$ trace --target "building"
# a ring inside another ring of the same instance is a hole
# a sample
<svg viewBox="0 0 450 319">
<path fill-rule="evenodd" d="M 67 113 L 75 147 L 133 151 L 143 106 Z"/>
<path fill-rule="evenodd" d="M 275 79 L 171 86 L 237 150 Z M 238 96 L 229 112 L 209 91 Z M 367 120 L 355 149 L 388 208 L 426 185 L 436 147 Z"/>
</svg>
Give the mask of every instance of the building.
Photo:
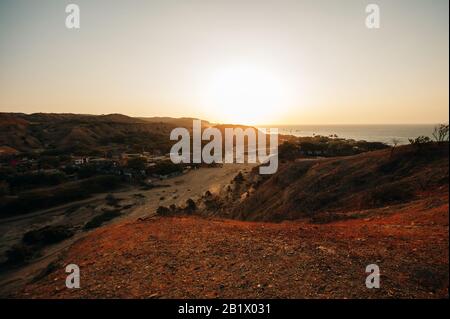
<svg viewBox="0 0 450 319">
<path fill-rule="evenodd" d="M 83 165 L 89 163 L 89 157 L 75 157 L 71 159 L 75 165 Z"/>
</svg>

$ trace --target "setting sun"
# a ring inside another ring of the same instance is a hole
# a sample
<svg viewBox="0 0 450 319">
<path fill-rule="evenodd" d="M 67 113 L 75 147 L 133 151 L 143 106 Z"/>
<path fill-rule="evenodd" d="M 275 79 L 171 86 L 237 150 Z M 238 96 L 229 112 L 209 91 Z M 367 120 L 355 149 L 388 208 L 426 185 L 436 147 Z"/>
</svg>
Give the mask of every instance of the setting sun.
<svg viewBox="0 0 450 319">
<path fill-rule="evenodd" d="M 205 109 L 215 113 L 211 114 L 211 118 L 218 118 L 225 122 L 236 122 L 248 124 L 263 123 L 271 120 L 276 114 L 278 115 L 287 109 L 287 98 L 289 95 L 286 85 L 279 76 L 263 68 L 259 68 L 252 66 L 233 66 L 216 70 L 212 75 L 207 83 L 204 98 L 203 105 Z"/>
</svg>

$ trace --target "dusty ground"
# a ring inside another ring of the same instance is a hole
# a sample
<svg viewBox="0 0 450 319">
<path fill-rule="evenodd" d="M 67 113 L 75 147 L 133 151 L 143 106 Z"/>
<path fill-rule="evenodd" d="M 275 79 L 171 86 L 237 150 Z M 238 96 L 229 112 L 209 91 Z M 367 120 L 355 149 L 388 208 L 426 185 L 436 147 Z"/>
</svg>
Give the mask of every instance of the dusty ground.
<svg viewBox="0 0 450 319">
<path fill-rule="evenodd" d="M 64 255 L 53 272 L 15 294 L 15 297 L 56 298 L 207 298 L 215 297 L 234 298 L 412 298 L 448 298 L 448 192 L 420 199 L 409 204 L 372 210 L 364 213 L 366 218 L 342 221 L 321 225 L 311 224 L 305 221 L 274 223 L 248 222 L 202 218 L 193 216 L 159 217 L 135 220 L 128 220 L 98 229 L 76 242 Z M 64 266 L 70 263 L 78 264 L 81 270 L 81 288 L 70 290 L 65 287 Z M 366 265 L 376 263 L 381 269 L 381 289 L 367 289 L 365 285 Z"/>
<path fill-rule="evenodd" d="M 36 229 L 49 225 L 69 225 L 79 230 L 75 236 L 56 245 L 49 246 L 41 251 L 41 256 L 28 265 L 19 269 L 14 269 L 0 274 L 0 296 L 6 295 L 22 286 L 34 277 L 51 262 L 57 259 L 60 253 L 69 247 L 75 242 L 90 232 L 81 231 L 82 226 L 94 216 L 100 213 L 102 209 L 106 207 L 105 198 L 106 194 L 98 194 L 88 199 L 21 216 L 13 217 L 0 220 L 0 257 L 9 248 L 20 241 L 24 233 L 30 230 Z M 214 191 L 224 186 L 240 171 L 248 171 L 252 165 L 246 164 L 234 164 L 213 168 L 203 168 L 190 171 L 186 174 L 162 181 L 157 183 L 168 187 L 155 188 L 148 190 L 133 188 L 124 191 L 114 192 L 114 196 L 121 199 L 120 204 L 125 207 L 131 205 L 129 209 L 122 209 L 122 216 L 108 223 L 115 223 L 125 220 L 134 220 L 140 217 L 153 216 L 159 205 L 184 204 L 188 198 L 198 198 L 207 190 Z"/>
</svg>

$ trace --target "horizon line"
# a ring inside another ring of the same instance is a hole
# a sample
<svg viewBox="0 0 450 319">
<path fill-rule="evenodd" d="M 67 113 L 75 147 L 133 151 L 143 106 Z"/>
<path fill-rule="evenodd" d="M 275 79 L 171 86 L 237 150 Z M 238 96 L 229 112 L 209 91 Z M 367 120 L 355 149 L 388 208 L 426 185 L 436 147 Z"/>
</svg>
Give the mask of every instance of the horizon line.
<svg viewBox="0 0 450 319">
<path fill-rule="evenodd" d="M 91 113 L 84 113 L 62 112 L 40 112 L 0 111 L 0 114 L 23 114 L 27 115 L 40 114 L 48 114 L 71 115 L 97 116 L 120 115 L 127 116 L 127 117 L 140 119 L 141 118 L 161 118 L 184 119 L 196 119 L 207 122 L 213 124 L 218 124 L 222 125 L 225 124 L 240 125 L 260 127 L 268 126 L 266 127 L 285 126 L 331 126 L 335 125 L 346 126 L 355 126 L 357 125 L 366 126 L 373 125 L 371 126 L 382 125 L 430 125 L 449 124 L 448 119 L 447 121 L 412 123 L 293 123 L 283 124 L 279 123 L 275 124 L 267 124 L 269 123 L 261 124 L 234 123 L 218 122 L 209 120 L 198 117 L 186 115 L 187 116 L 183 116 L 155 115 L 128 115 L 124 113 L 101 113 L 97 114 Z"/>
</svg>

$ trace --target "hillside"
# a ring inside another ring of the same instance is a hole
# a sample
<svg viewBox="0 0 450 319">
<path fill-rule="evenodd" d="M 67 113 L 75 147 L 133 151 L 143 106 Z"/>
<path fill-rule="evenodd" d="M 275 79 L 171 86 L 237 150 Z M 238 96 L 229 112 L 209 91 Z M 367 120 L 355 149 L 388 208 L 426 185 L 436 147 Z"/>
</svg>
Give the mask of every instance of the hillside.
<svg viewBox="0 0 450 319">
<path fill-rule="evenodd" d="M 429 144 L 419 148 L 412 146 L 398 147 L 393 153 L 389 150 L 371 152 L 349 157 L 322 159 L 302 159 L 283 163 L 275 175 L 262 179 L 253 171 L 233 180 L 225 189 L 231 189 L 232 194 L 224 195 L 218 190 L 197 200 L 197 212 L 183 210 L 159 217 L 153 210 L 143 216 L 100 228 L 75 243 L 54 263 L 25 287 L 14 293 L 14 297 L 53 298 L 279 298 L 448 298 L 449 227 L 448 182 L 448 143 L 442 144 Z M 69 290 L 64 287 L 65 277 L 64 266 L 70 263 L 79 264 L 82 274 L 81 289 Z M 367 289 L 365 285 L 365 266 L 376 263 L 381 269 L 381 289 Z M 205 217 L 209 210 L 203 207 L 206 201 L 210 205 L 214 198 L 220 205 L 208 206 L 216 217 Z M 254 222 L 236 220 L 237 218 L 260 221 Z M 236 219 L 224 219 L 216 216 L 228 216 Z"/>
<path fill-rule="evenodd" d="M 196 118 L 183 117 L 181 118 L 161 117 L 142 117 L 138 119 L 140 119 L 146 122 L 151 123 L 169 123 L 174 125 L 178 127 L 191 127 L 192 125 L 193 120 L 196 120 Z M 202 120 L 202 125 L 204 126 L 208 126 L 213 125 L 209 122 L 204 120 Z"/>
<path fill-rule="evenodd" d="M 102 115 L 97 116 L 91 115 L 38 113 L 36 114 L 0 113 L 0 145 L 11 147 L 22 152 L 35 151 L 80 152 L 98 151 L 101 147 L 105 149 L 116 147 L 123 149 L 145 148 L 149 150 L 156 149 L 168 149 L 167 138 L 174 127 L 173 124 L 157 122 L 153 123 L 118 114 Z"/>
<path fill-rule="evenodd" d="M 0 147 L 9 148 L 22 152 L 43 151 L 54 154 L 70 152 L 80 154 L 102 152 L 110 150 L 118 151 L 141 152 L 142 150 L 168 152 L 173 142 L 169 140 L 170 132 L 177 127 L 185 127 L 191 130 L 193 118 L 178 118 L 162 117 L 140 118 L 126 116 L 121 114 L 93 115 L 54 113 L 37 113 L 33 114 L 13 113 L 0 113 Z M 215 126 L 222 130 L 224 125 L 216 125 L 202 120 L 202 127 Z M 235 127 L 245 127 L 239 125 Z"/>
<path fill-rule="evenodd" d="M 423 145 L 420 150 L 415 146 L 404 146 L 396 148 L 364 153 L 354 156 L 317 159 L 299 159 L 282 163 L 275 174 L 267 177 L 261 176 L 250 176 L 247 182 L 251 187 L 250 195 L 240 202 L 228 217 L 246 220 L 277 221 L 304 218 L 311 218 L 318 222 L 330 219 L 351 218 L 351 212 L 405 203 L 419 198 L 426 197 L 435 192 L 448 189 L 449 172 L 448 143 Z"/>
<path fill-rule="evenodd" d="M 370 218 L 336 222 L 324 225 L 315 225 L 305 222 L 263 223 L 200 218 L 191 216 L 152 218 L 144 220 L 130 221 L 99 229 L 78 242 L 67 251 L 62 258 L 35 281 L 16 294 L 15 297 L 50 298 L 444 298 L 448 298 L 448 194 L 440 194 L 438 203 L 433 199 L 416 201 L 407 206 L 373 210 Z M 72 290 L 65 288 L 64 266 L 71 263 L 79 264 L 81 271 L 81 288 Z M 365 267 L 375 262 L 381 269 L 381 289 L 367 289 L 365 285 Z"/>
</svg>

